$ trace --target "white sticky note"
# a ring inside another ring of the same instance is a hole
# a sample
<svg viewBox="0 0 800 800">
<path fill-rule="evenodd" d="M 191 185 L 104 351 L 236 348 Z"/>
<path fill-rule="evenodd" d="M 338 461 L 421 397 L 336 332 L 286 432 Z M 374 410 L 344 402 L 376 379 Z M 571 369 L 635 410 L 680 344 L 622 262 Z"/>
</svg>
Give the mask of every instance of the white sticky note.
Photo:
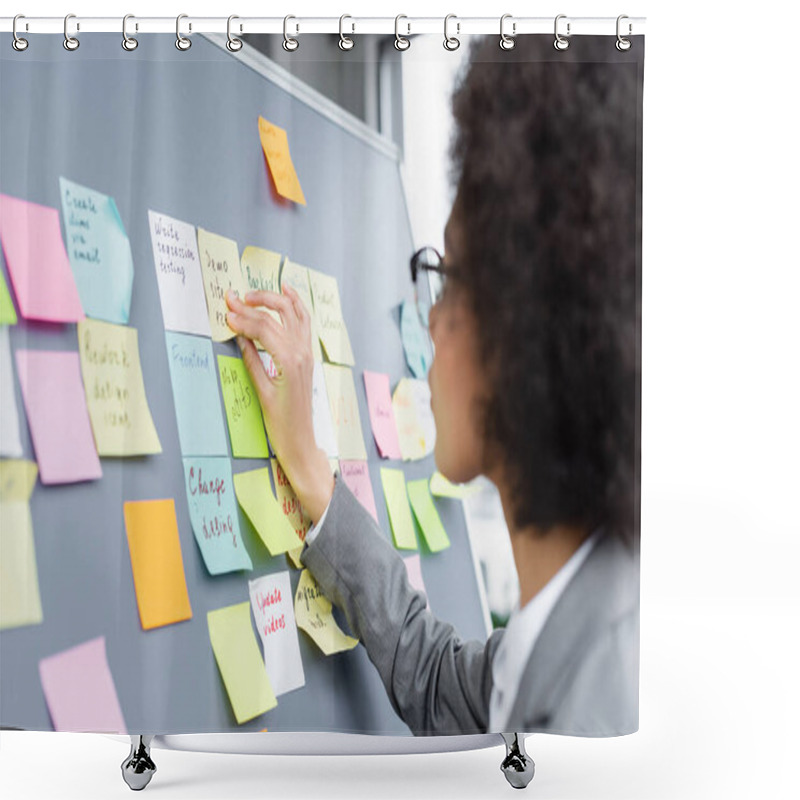
<svg viewBox="0 0 800 800">
<path fill-rule="evenodd" d="M 338 447 L 336 433 L 331 415 L 331 410 L 327 390 L 323 365 L 318 362 L 314 362 L 312 406 L 314 433 L 317 446 L 323 449 L 329 458 L 336 458 L 338 454 Z"/>
<path fill-rule="evenodd" d="M 14 382 L 8 326 L 2 325 L 0 329 L 0 456 L 18 458 L 23 456 L 23 448 L 20 435 L 19 416 L 14 387 Z"/>
</svg>

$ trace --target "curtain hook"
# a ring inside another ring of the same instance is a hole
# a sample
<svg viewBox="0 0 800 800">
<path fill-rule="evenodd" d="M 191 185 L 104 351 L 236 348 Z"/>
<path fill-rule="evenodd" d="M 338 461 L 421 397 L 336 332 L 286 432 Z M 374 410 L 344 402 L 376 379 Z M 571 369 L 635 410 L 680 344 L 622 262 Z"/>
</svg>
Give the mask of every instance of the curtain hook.
<svg viewBox="0 0 800 800">
<path fill-rule="evenodd" d="M 16 51 L 21 52 L 28 48 L 29 43 L 28 40 L 19 36 L 17 32 L 17 21 L 20 19 L 25 19 L 25 15 L 18 14 L 13 18 L 12 29 L 13 37 L 12 46 Z M 26 31 L 27 29 L 27 22 L 26 24 Z"/>
<path fill-rule="evenodd" d="M 127 31 L 127 21 L 134 18 L 134 15 L 130 14 L 126 14 L 123 18 L 122 25 L 122 48 L 129 52 L 135 50 L 138 46 L 138 41 L 136 38 L 128 36 Z M 136 24 L 136 30 L 138 30 L 138 24 Z"/>
<path fill-rule="evenodd" d="M 460 45 L 460 41 L 456 36 L 451 38 L 448 34 L 448 24 L 450 19 L 457 19 L 456 14 L 449 14 L 445 17 L 444 24 L 444 41 L 443 46 L 449 51 L 454 51 L 458 49 Z M 457 21 L 456 26 L 456 33 L 460 34 L 460 22 Z"/>
<path fill-rule="evenodd" d="M 339 24 L 339 31 L 340 39 L 338 44 L 340 49 L 344 51 L 350 51 L 354 46 L 354 42 L 352 38 L 344 35 L 343 30 L 343 23 L 345 19 L 352 19 L 351 15 L 345 14 L 340 17 Z M 351 33 L 355 33 L 355 23 L 352 23 L 352 29 Z"/>
<path fill-rule="evenodd" d="M 227 39 L 226 46 L 229 51 L 233 52 L 237 52 L 242 49 L 243 44 L 242 40 L 236 37 L 233 37 L 231 31 L 231 22 L 235 19 L 239 19 L 239 17 L 235 15 L 228 16 L 227 27 Z M 242 27 L 240 24 L 240 32 L 242 32 Z"/>
<path fill-rule="evenodd" d="M 562 51 L 565 50 L 569 47 L 569 40 L 560 34 L 558 30 L 558 24 L 560 19 L 566 19 L 568 15 L 560 14 L 555 17 L 554 31 L 555 37 L 554 46 L 556 50 Z M 571 25 L 568 21 L 567 26 L 567 37 L 571 35 Z"/>
<path fill-rule="evenodd" d="M 289 19 L 293 20 L 297 18 L 291 15 L 287 15 L 284 19 L 284 23 L 283 30 L 284 40 L 282 44 L 283 48 L 288 52 L 293 52 L 299 48 L 299 40 L 288 35 L 287 27 Z M 296 24 L 296 32 L 299 33 L 299 24 Z"/>
<path fill-rule="evenodd" d="M 400 19 L 408 19 L 406 15 L 402 14 L 395 17 L 395 39 L 394 46 L 399 51 L 404 51 L 409 49 L 411 43 L 409 39 L 400 35 L 399 32 L 399 23 Z M 410 34 L 410 23 L 407 23 L 408 30 L 407 33 Z"/>
<path fill-rule="evenodd" d="M 78 39 L 69 35 L 68 30 L 68 25 L 69 19 L 77 17 L 75 14 L 67 14 L 64 19 L 64 40 L 63 44 L 64 48 L 70 51 L 74 51 L 78 48 L 80 43 Z M 79 23 L 76 23 L 76 30 L 79 31 Z"/>
<path fill-rule="evenodd" d="M 626 15 L 620 15 L 617 19 L 616 27 L 617 41 L 615 45 L 618 50 L 622 52 L 629 50 L 632 44 L 630 40 L 621 36 L 620 27 L 621 20 L 630 18 Z M 628 35 L 631 35 L 632 31 L 632 24 L 628 23 Z"/>
<path fill-rule="evenodd" d="M 188 18 L 188 14 L 179 14 L 176 19 L 176 42 L 175 44 L 176 48 L 182 51 L 188 50 L 191 46 L 191 40 L 188 38 L 181 35 L 180 28 L 180 23 L 181 19 Z M 189 30 L 191 33 L 191 23 L 189 26 Z"/>
<path fill-rule="evenodd" d="M 512 23 L 512 32 L 511 36 L 504 33 L 504 26 L 505 20 L 512 18 L 512 14 L 505 14 L 501 17 L 500 24 L 500 40 L 499 45 L 501 49 L 507 51 L 513 49 L 515 46 L 516 26 L 515 22 Z"/>
</svg>

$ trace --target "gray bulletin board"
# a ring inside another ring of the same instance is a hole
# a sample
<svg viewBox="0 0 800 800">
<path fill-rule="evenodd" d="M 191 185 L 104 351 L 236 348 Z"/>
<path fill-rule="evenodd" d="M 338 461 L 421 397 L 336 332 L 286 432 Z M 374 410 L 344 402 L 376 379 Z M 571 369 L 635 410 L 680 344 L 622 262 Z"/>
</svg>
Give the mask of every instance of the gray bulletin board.
<svg viewBox="0 0 800 800">
<path fill-rule="evenodd" d="M 30 502 L 44 622 L 0 632 L 0 724 L 39 731 L 53 729 L 37 671 L 41 659 L 102 635 L 127 728 L 132 733 L 191 733 L 242 730 L 409 733 L 395 714 L 363 647 L 327 658 L 299 631 L 306 687 L 281 696 L 275 710 L 237 726 L 209 641 L 205 612 L 249 599 L 247 580 L 289 568 L 293 591 L 300 575 L 282 555 L 272 559 L 242 514 L 239 523 L 255 569 L 216 576 L 207 573 L 191 528 L 147 213 L 151 209 L 236 240 L 241 252 L 248 244 L 270 249 L 337 278 L 356 363 L 354 376 L 380 526 L 388 539 L 391 535 L 380 482 L 380 464 L 403 467 L 407 479 L 429 477 L 435 468 L 432 455 L 417 463 L 381 462 L 371 434 L 362 375 L 364 368 L 389 374 L 391 386 L 408 374 L 399 333 L 398 304 L 413 295 L 407 264 L 413 245 L 395 147 L 356 120 L 328 103 L 249 47 L 233 56 L 216 40 L 195 36 L 190 51 L 178 52 L 173 35 L 147 35 L 134 53 L 124 51 L 117 34 L 89 34 L 76 52 L 64 51 L 61 36 L 32 36 L 27 52 L 15 53 L 8 34 L 0 38 L 0 192 L 61 210 L 59 175 L 114 197 L 131 243 L 135 270 L 129 324 L 138 330 L 146 392 L 163 451 L 157 456 L 102 459 L 102 480 L 66 485 L 36 485 Z M 193 619 L 145 632 L 140 625 L 123 517 L 124 501 L 174 497 Z M 477 578 L 460 501 L 435 500 L 452 545 L 438 555 L 428 552 L 420 537 L 422 569 L 432 611 L 452 624 L 464 638 L 486 639 Z M 274 197 L 258 137 L 258 115 L 288 130 L 292 155 L 308 202 L 307 207 L 281 205 Z M 25 322 L 10 328 L 11 347 L 78 351 L 76 326 Z M 35 459 L 18 382 L 15 388 L 26 458 Z M 233 459 L 233 473 L 265 465 L 263 460 Z M 239 355 L 235 343 L 213 343 L 216 354 Z"/>
</svg>

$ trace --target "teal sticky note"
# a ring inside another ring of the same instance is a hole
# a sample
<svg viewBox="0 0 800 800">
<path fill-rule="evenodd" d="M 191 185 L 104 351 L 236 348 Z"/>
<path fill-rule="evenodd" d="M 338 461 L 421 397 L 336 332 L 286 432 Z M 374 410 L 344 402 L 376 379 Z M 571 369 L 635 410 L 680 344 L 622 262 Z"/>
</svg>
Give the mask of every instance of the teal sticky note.
<svg viewBox="0 0 800 800">
<path fill-rule="evenodd" d="M 432 361 L 432 349 L 428 333 L 424 326 L 414 303 L 404 300 L 401 306 L 400 315 L 400 321 L 401 335 L 407 364 L 412 373 L 416 378 L 424 380 L 427 376 L 428 370 Z"/>
<path fill-rule="evenodd" d="M 134 271 L 131 246 L 114 199 L 94 190 L 60 177 L 64 230 L 64 241 L 85 316 L 119 324 L 128 324 Z"/>
<path fill-rule="evenodd" d="M 173 393 L 182 456 L 228 456 L 223 413 L 216 370 L 216 364 L 210 339 L 165 330 L 167 354 Z"/>
<path fill-rule="evenodd" d="M 238 570 L 253 570 L 252 562 L 242 539 L 238 518 L 237 504 L 229 458 L 210 458 L 183 458 L 189 512 L 194 534 L 209 574 L 216 575 Z"/>
</svg>

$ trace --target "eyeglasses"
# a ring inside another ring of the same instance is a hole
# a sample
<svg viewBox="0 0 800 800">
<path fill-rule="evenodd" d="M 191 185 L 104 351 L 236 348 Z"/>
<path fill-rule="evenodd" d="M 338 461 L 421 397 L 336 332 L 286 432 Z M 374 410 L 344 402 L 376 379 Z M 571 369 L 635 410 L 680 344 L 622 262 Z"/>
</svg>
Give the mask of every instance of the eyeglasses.
<svg viewBox="0 0 800 800">
<path fill-rule="evenodd" d="M 453 274 L 451 269 L 445 266 L 443 257 L 435 247 L 425 246 L 416 251 L 410 258 L 410 268 L 412 281 L 416 287 L 418 275 L 423 271 L 428 273 L 430 293 L 434 303 L 439 301 L 443 295 L 447 278 Z"/>
</svg>

